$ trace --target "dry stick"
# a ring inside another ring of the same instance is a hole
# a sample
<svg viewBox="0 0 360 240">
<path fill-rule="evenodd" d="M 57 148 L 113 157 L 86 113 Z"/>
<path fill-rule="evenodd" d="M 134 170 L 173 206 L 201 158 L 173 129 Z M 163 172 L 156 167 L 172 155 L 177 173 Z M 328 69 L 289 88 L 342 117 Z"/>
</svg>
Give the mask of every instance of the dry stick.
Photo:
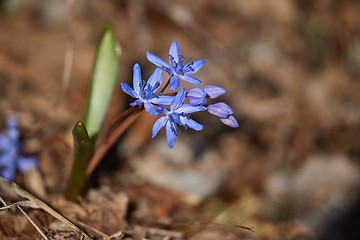
<svg viewBox="0 0 360 240">
<path fill-rule="evenodd" d="M 214 223 L 210 222 L 210 223 L 197 222 L 192 223 L 195 225 L 203 225 L 217 227 L 223 227 L 238 228 L 246 230 L 253 232 L 254 232 L 254 228 L 253 226 L 249 227 L 241 225 L 226 224 L 222 223 Z"/>
<path fill-rule="evenodd" d="M 49 240 L 46 236 L 40 229 L 32 220 L 21 207 L 17 205 L 16 207 L 17 207 L 20 211 L 27 219 L 34 227 L 45 240 Z"/>
<path fill-rule="evenodd" d="M 89 230 L 87 231 L 92 231 L 94 233 L 98 235 L 101 235 L 101 238 L 102 236 L 104 240 L 105 238 L 109 237 L 108 235 L 97 229 L 81 221 L 78 221 L 78 224 L 83 227 L 87 229 Z"/>
<path fill-rule="evenodd" d="M 21 201 L 16 204 L 20 205 L 33 208 L 38 208 L 43 210 L 57 219 L 62 222 L 69 226 L 71 228 L 78 234 L 84 237 L 88 240 L 92 240 L 92 239 L 89 235 L 79 228 L 69 220 L 65 217 L 56 211 L 48 205 L 28 192 L 17 185 L 16 183 L 7 181 L 7 180 L 1 177 L 0 178 L 0 189 L 4 190 L 4 189 L 19 196 L 28 200 L 29 201 Z"/>
<path fill-rule="evenodd" d="M 139 112 L 135 112 L 128 116 L 115 130 L 108 138 L 108 139 L 96 152 L 90 161 L 86 172 L 86 176 L 89 177 L 94 170 L 108 151 L 112 146 L 131 124 L 140 116 L 141 112 L 140 110 Z"/>
<path fill-rule="evenodd" d="M 43 239 L 48 240 L 48 238 L 46 236 L 40 229 L 32 220 L 20 206 L 16 203 L 9 205 L 7 205 L 5 201 L 4 201 L 2 197 L 0 197 L 0 202 L 5 206 L 1 208 L 0 209 L 1 210 L 6 210 L 11 207 L 16 206 L 20 211 L 34 227 L 39 233 L 43 238 Z"/>
</svg>

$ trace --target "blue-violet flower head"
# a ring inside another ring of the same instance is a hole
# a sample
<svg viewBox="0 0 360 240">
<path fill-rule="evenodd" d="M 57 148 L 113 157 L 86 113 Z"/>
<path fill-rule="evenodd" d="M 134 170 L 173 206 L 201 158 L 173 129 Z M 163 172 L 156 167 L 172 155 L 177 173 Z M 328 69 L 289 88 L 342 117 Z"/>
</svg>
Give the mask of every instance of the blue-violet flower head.
<svg viewBox="0 0 360 240">
<path fill-rule="evenodd" d="M 160 88 L 162 81 L 162 71 L 157 67 L 147 82 L 143 81 L 141 73 L 141 69 L 139 64 L 135 64 L 133 68 L 133 89 L 126 83 L 121 83 L 121 85 L 123 92 L 136 99 L 134 102 L 130 103 L 131 106 L 137 106 L 141 107 L 144 103 L 144 108 L 150 115 L 154 116 L 158 114 L 158 110 L 155 105 L 163 104 L 164 105 L 169 105 L 174 97 L 156 94 L 156 91 Z"/>
<path fill-rule="evenodd" d="M 209 113 L 218 117 L 219 117 L 222 122 L 227 125 L 231 127 L 236 128 L 239 126 L 238 123 L 232 114 L 234 113 L 233 109 L 225 103 L 221 102 L 218 103 L 213 104 L 209 104 L 207 108 Z"/>
<path fill-rule="evenodd" d="M 26 157 L 21 155 L 21 148 L 20 144 L 18 126 L 17 122 L 15 118 L 10 118 L 7 122 L 7 129 L 6 134 L 0 134 L 0 175 L 6 179 L 11 181 L 15 178 L 15 173 L 17 170 L 23 173 L 28 171 L 33 168 L 37 167 L 38 163 L 37 159 L 34 157 Z"/>
<path fill-rule="evenodd" d="M 180 125 L 186 128 L 190 128 L 199 131 L 203 129 L 203 126 L 188 116 L 193 113 L 206 110 L 206 107 L 202 106 L 193 106 L 189 104 L 184 103 L 186 92 L 185 88 L 181 88 L 181 90 L 177 94 L 173 100 L 170 105 L 170 111 L 163 105 L 160 106 L 159 114 L 165 114 L 165 116 L 160 117 L 155 123 L 152 130 L 152 138 L 156 137 L 159 131 L 166 125 L 166 137 L 168 146 L 171 148 L 173 147 L 176 141 L 178 134 L 178 129 L 177 125 Z"/>
<path fill-rule="evenodd" d="M 216 98 L 220 96 L 225 93 L 226 93 L 226 90 L 223 88 L 216 86 L 210 85 L 208 86 L 207 86 L 203 89 L 198 88 L 194 88 L 189 91 L 187 95 L 188 100 L 190 104 L 195 106 L 200 105 L 205 105 L 206 103 L 206 98 L 212 98 L 210 99 Z"/>
<path fill-rule="evenodd" d="M 190 58 L 190 62 L 185 65 L 183 63 L 183 57 L 180 53 L 179 44 L 175 41 L 173 41 L 170 48 L 169 53 L 169 63 L 165 62 L 163 59 L 149 52 L 148 51 L 146 55 L 148 60 L 165 71 L 170 75 L 170 84 L 169 89 L 174 92 L 175 90 L 179 88 L 180 84 L 180 79 L 192 84 L 198 85 L 202 84 L 200 80 L 194 77 L 190 76 L 190 75 L 195 73 L 199 71 L 205 64 L 207 60 L 202 60 L 192 61 Z"/>
</svg>

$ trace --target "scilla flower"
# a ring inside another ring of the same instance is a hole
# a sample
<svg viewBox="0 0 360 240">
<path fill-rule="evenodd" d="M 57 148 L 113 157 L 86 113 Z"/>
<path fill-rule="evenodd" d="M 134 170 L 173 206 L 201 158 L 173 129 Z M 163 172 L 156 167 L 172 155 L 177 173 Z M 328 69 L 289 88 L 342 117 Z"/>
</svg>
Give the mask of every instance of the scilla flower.
<svg viewBox="0 0 360 240">
<path fill-rule="evenodd" d="M 202 89 L 198 88 L 194 88 L 189 91 L 187 95 L 188 100 L 190 104 L 195 106 L 202 105 L 206 105 L 206 99 L 208 98 L 213 99 L 219 97 L 227 91 L 223 88 L 216 86 L 209 85 Z M 220 103 L 211 104 L 206 107 L 209 113 L 216 116 L 220 118 L 223 123 L 231 127 L 236 128 L 238 127 L 238 123 L 232 114 L 234 113 L 232 108 L 225 103 L 219 102 Z"/>
<path fill-rule="evenodd" d="M 160 117 L 155 123 L 152 130 L 152 138 L 154 138 L 162 128 L 166 125 L 166 133 L 167 143 L 170 148 L 174 147 L 178 134 L 178 129 L 177 125 L 180 125 L 186 128 L 190 128 L 199 131 L 203 129 L 203 126 L 194 120 L 189 117 L 190 114 L 195 112 L 202 111 L 206 110 L 206 107 L 202 106 L 193 106 L 189 104 L 184 104 L 185 96 L 186 96 L 186 92 L 185 88 L 181 88 L 181 89 L 177 94 L 173 100 L 170 105 L 170 111 L 162 104 L 159 111 L 160 114 L 165 114 L 165 116 Z"/>
<path fill-rule="evenodd" d="M 216 116 L 220 118 L 221 122 L 231 127 L 236 128 L 239 126 L 237 121 L 232 114 L 234 113 L 233 109 L 225 103 L 221 102 L 217 103 L 208 105 L 207 109 L 209 113 Z"/>
<path fill-rule="evenodd" d="M 126 83 L 121 83 L 122 90 L 127 94 L 136 99 L 134 102 L 130 103 L 131 106 L 137 106 L 142 107 L 143 103 L 145 109 L 150 115 L 154 116 L 158 114 L 158 111 L 155 105 L 162 104 L 167 105 L 171 103 L 173 97 L 169 96 L 161 95 L 156 94 L 156 91 L 160 88 L 162 80 L 162 73 L 160 69 L 156 68 L 154 72 L 151 76 L 147 82 L 143 81 L 141 74 L 141 69 L 139 64 L 135 64 L 133 68 L 133 89 Z"/>
<path fill-rule="evenodd" d="M 206 98 L 212 98 L 210 99 L 216 98 L 226 93 L 226 90 L 223 88 L 217 86 L 209 85 L 204 88 L 205 89 L 195 88 L 191 89 L 187 94 L 187 97 L 190 104 L 195 106 L 198 105 L 205 105 L 206 103 Z"/>
<path fill-rule="evenodd" d="M 7 121 L 7 130 L 6 134 L 0 134 L 0 175 L 6 179 L 10 181 L 14 179 L 15 173 L 17 170 L 23 173 L 33 168 L 37 167 L 37 159 L 33 157 L 26 157 L 21 154 L 21 149 L 19 137 L 19 133 L 17 127 L 18 127 L 16 119 L 12 118 Z"/>
<path fill-rule="evenodd" d="M 165 71 L 170 75 L 170 84 L 169 88 L 172 92 L 179 88 L 180 84 L 180 79 L 181 79 L 192 84 L 198 85 L 202 84 L 200 80 L 194 77 L 190 76 L 190 75 L 195 73 L 199 71 L 203 67 L 206 62 L 205 60 L 200 60 L 193 62 L 192 60 L 184 66 L 183 61 L 183 56 L 181 56 L 179 46 L 177 42 L 173 41 L 170 48 L 169 53 L 169 64 L 159 57 L 149 52 L 148 51 L 146 55 L 148 60 Z"/>
</svg>

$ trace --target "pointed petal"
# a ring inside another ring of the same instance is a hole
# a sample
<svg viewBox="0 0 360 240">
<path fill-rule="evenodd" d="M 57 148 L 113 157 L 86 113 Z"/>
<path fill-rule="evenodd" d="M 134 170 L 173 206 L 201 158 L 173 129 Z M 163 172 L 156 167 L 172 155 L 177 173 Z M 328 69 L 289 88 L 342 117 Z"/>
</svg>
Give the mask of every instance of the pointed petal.
<svg viewBox="0 0 360 240">
<path fill-rule="evenodd" d="M 171 148 L 173 147 L 176 141 L 178 133 L 176 124 L 173 124 L 169 121 L 166 125 L 166 137 L 168 146 Z"/>
<path fill-rule="evenodd" d="M 138 98 L 138 94 L 136 93 L 135 92 L 129 85 L 125 83 L 121 83 L 121 87 L 123 92 L 127 94 L 133 98 L 137 98 L 136 99 Z"/>
<path fill-rule="evenodd" d="M 150 101 L 151 103 L 161 105 L 159 104 L 166 105 L 170 105 L 174 98 L 173 96 L 161 95 L 156 98 L 151 99 Z"/>
<path fill-rule="evenodd" d="M 183 126 L 188 127 L 197 131 L 199 131 L 203 130 L 203 125 L 200 124 L 194 120 L 189 118 L 180 116 L 180 122 L 181 122 Z"/>
<path fill-rule="evenodd" d="M 182 79 L 187 82 L 192 84 L 199 85 L 202 83 L 201 80 L 198 79 L 194 77 L 188 75 L 184 75 L 180 77 L 182 78 Z"/>
<path fill-rule="evenodd" d="M 158 115 L 158 111 L 157 110 L 153 104 L 149 102 L 145 102 L 144 105 L 145 110 L 152 116 L 154 116 Z"/>
<path fill-rule="evenodd" d="M 147 59 L 152 63 L 164 70 L 167 71 L 171 76 L 172 71 L 170 65 L 161 58 L 149 52 L 147 52 L 146 55 Z"/>
<path fill-rule="evenodd" d="M 152 75 L 150 77 L 148 81 L 147 80 L 147 85 L 154 86 L 157 84 L 158 84 L 158 87 L 154 89 L 153 88 L 153 92 L 154 92 L 158 89 L 160 88 L 162 80 L 162 73 L 161 69 L 157 68 L 156 68 Z"/>
<path fill-rule="evenodd" d="M 181 58 L 179 46 L 177 42 L 175 41 L 173 41 L 170 48 L 169 53 L 169 55 L 173 57 L 175 62 L 178 63 L 181 61 Z"/>
<path fill-rule="evenodd" d="M 234 115 L 231 115 L 227 118 L 220 118 L 221 122 L 222 122 L 227 125 L 234 128 L 237 128 L 239 125 L 237 121 L 233 116 Z"/>
<path fill-rule="evenodd" d="M 163 128 L 167 121 L 167 120 L 166 116 L 164 116 L 157 119 L 157 120 L 154 124 L 152 130 L 152 138 L 156 137 L 156 136 L 161 129 Z"/>
<path fill-rule="evenodd" d="M 140 64 L 136 63 L 133 68 L 133 88 L 135 92 L 139 95 L 140 95 L 140 91 L 142 84 L 142 80 Z"/>
<path fill-rule="evenodd" d="M 192 64 L 188 66 L 183 67 L 186 69 L 190 69 L 186 72 L 189 74 L 193 74 L 197 72 L 205 65 L 206 61 L 207 60 L 198 60 L 196 61 L 188 64 Z"/>
<path fill-rule="evenodd" d="M 201 111 L 205 111 L 207 108 L 204 106 L 194 106 L 190 104 L 184 104 L 184 105 L 177 109 L 176 112 L 182 114 L 182 113 L 185 114 L 189 114 Z"/>
<path fill-rule="evenodd" d="M 186 92 L 185 88 L 181 88 L 179 92 L 177 94 L 173 100 L 170 105 L 170 110 L 175 110 L 182 106 L 184 103 Z"/>
<path fill-rule="evenodd" d="M 136 100 L 129 104 L 129 105 L 133 107 L 138 106 L 140 109 L 142 107 L 142 103 L 144 103 L 139 99 Z"/>
<path fill-rule="evenodd" d="M 178 76 L 176 75 L 172 75 L 170 79 L 170 84 L 169 89 L 173 92 L 177 89 L 179 88 L 180 84 L 180 80 Z"/>
<path fill-rule="evenodd" d="M 121 83 L 121 87 L 123 92 L 129 95 L 134 98 L 138 98 L 138 94 L 136 93 L 135 92 L 127 83 Z"/>
<path fill-rule="evenodd" d="M 226 90 L 223 88 L 217 86 L 209 85 L 204 88 L 204 92 L 211 98 L 216 98 L 226 93 Z"/>
</svg>

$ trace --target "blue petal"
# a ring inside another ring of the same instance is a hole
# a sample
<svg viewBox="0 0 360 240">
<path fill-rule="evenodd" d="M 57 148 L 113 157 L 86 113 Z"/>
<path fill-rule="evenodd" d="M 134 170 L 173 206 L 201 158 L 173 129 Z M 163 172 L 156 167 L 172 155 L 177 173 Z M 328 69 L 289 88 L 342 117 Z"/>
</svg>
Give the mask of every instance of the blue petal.
<svg viewBox="0 0 360 240">
<path fill-rule="evenodd" d="M 6 168 L 2 169 L 1 174 L 1 176 L 7 180 L 12 181 L 14 179 L 15 173 L 15 169 L 11 167 L 4 167 Z"/>
<path fill-rule="evenodd" d="M 140 109 L 142 106 L 143 101 L 139 99 L 138 99 L 136 100 L 129 104 L 129 105 L 133 107 L 138 106 Z"/>
<path fill-rule="evenodd" d="M 185 114 L 189 114 L 197 112 L 206 110 L 207 108 L 204 106 L 194 106 L 190 104 L 185 104 L 183 105 L 175 111 L 178 113 L 183 114 L 181 113 Z"/>
<path fill-rule="evenodd" d="M 167 71 L 171 76 L 172 71 L 170 65 L 161 58 L 149 52 L 147 52 L 146 55 L 147 59 L 152 63 L 164 70 Z"/>
<path fill-rule="evenodd" d="M 208 106 L 208 112 L 211 114 L 221 118 L 225 118 L 229 117 L 230 114 L 227 112 L 225 108 L 224 108 L 220 105 L 214 104 L 212 104 Z"/>
<path fill-rule="evenodd" d="M 181 61 L 181 58 L 179 46 L 177 42 L 175 41 L 173 41 L 170 48 L 169 53 L 169 55 L 173 57 L 175 62 L 178 63 Z"/>
<path fill-rule="evenodd" d="M 0 134 L 0 153 L 2 153 L 7 147 L 8 149 L 9 144 L 9 140 L 8 139 L 4 134 Z"/>
<path fill-rule="evenodd" d="M 156 68 L 152 75 L 150 77 L 148 81 L 147 80 L 147 85 L 149 85 L 153 87 L 154 86 L 159 85 L 156 88 L 152 89 L 153 91 L 154 92 L 160 88 L 162 81 L 162 73 L 161 69 L 157 68 Z"/>
<path fill-rule="evenodd" d="M 223 88 L 217 86 L 209 85 L 204 88 L 205 93 L 211 98 L 216 98 L 226 93 L 226 90 Z"/>
<path fill-rule="evenodd" d="M 136 63 L 133 68 L 133 88 L 135 92 L 139 95 L 140 95 L 140 91 L 142 84 L 142 80 L 140 64 Z"/>
<path fill-rule="evenodd" d="M 216 103 L 217 105 L 223 107 L 229 114 L 233 114 L 234 112 L 232 108 L 230 106 L 223 102 L 218 102 L 220 103 Z"/>
<path fill-rule="evenodd" d="M 186 75 L 184 75 L 180 77 L 183 79 L 183 80 L 192 84 L 199 85 L 202 83 L 200 80 L 194 77 Z"/>
<path fill-rule="evenodd" d="M 183 105 L 184 103 L 186 92 L 185 88 L 181 88 L 179 92 L 177 94 L 173 100 L 170 105 L 170 110 L 174 110 L 173 111 L 177 109 Z"/>
<path fill-rule="evenodd" d="M 121 87 L 123 92 L 129 95 L 134 98 L 138 98 L 138 94 L 136 93 L 135 92 L 127 83 L 121 83 Z"/>
<path fill-rule="evenodd" d="M 24 173 L 32 169 L 37 167 L 38 165 L 38 160 L 34 157 L 19 157 L 17 160 L 18 167 L 17 165 L 18 170 L 22 173 Z"/>
<path fill-rule="evenodd" d="M 177 89 L 179 88 L 180 84 L 180 80 L 178 76 L 176 75 L 172 75 L 170 79 L 170 84 L 169 89 L 173 92 Z"/>
<path fill-rule="evenodd" d="M 166 125 L 166 137 L 168 146 L 171 148 L 173 147 L 176 141 L 178 132 L 177 133 L 177 128 L 176 124 L 172 124 L 169 120 L 168 123 Z"/>
<path fill-rule="evenodd" d="M 229 116 L 229 115 L 233 114 L 233 111 L 231 107 L 230 107 L 226 104 L 222 102 L 219 103 L 213 104 L 212 104 L 208 106 L 208 112 L 211 114 L 221 118 L 228 118 Z"/>
<path fill-rule="evenodd" d="M 18 122 L 17 122 L 16 118 L 12 117 L 7 120 L 7 135 L 10 140 L 15 144 L 18 144 L 19 140 Z"/>
<path fill-rule="evenodd" d="M 158 115 L 158 111 L 157 110 L 153 104 L 149 102 L 145 102 L 144 105 L 145 110 L 152 116 L 154 116 Z"/>
<path fill-rule="evenodd" d="M 187 93 L 187 97 L 190 104 L 194 106 L 199 105 L 204 105 L 206 102 L 206 94 L 203 89 L 197 88 L 193 88 Z"/>
<path fill-rule="evenodd" d="M 200 124 L 194 120 L 189 118 L 180 116 L 180 120 L 183 126 L 188 127 L 197 131 L 203 130 L 203 125 Z"/>
<path fill-rule="evenodd" d="M 165 116 L 158 118 L 157 120 L 154 124 L 152 130 L 152 138 L 156 137 L 156 136 L 161 129 L 163 128 L 167 121 L 167 117 Z"/>
<path fill-rule="evenodd" d="M 198 61 L 188 63 L 184 68 L 187 69 L 189 68 L 189 71 L 188 69 L 187 71 L 188 74 L 193 74 L 197 72 L 205 65 L 206 61 L 207 60 L 196 60 Z M 188 67 L 192 67 L 190 68 Z M 189 65 L 190 64 L 192 65 Z"/>
<path fill-rule="evenodd" d="M 174 98 L 173 96 L 161 95 L 156 98 L 151 99 L 150 102 L 152 102 L 152 103 L 160 105 L 160 104 L 165 105 L 170 105 Z"/>
<path fill-rule="evenodd" d="M 221 122 L 222 122 L 227 125 L 234 128 L 237 128 L 239 125 L 236 119 L 231 115 L 227 118 L 220 118 Z"/>
</svg>

